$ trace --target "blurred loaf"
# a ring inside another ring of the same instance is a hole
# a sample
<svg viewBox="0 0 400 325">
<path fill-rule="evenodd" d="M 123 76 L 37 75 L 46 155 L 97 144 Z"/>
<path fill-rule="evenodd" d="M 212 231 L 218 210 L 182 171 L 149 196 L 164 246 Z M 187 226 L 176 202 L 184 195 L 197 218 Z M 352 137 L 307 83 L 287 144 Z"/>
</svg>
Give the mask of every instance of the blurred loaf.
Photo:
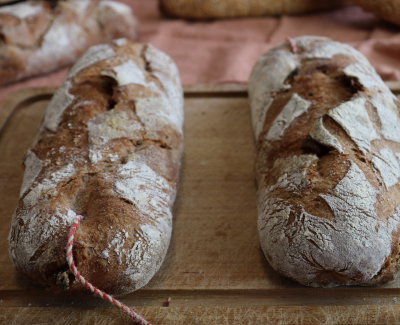
<svg viewBox="0 0 400 325">
<path fill-rule="evenodd" d="M 27 1 L 0 7 L 0 86 L 9 83 L 33 76 L 46 73 L 72 63 L 85 51 L 91 46 L 121 37 L 136 38 L 136 21 L 130 7 L 116 1 L 84 0 L 68 0 L 64 1 Z"/>
<path fill-rule="evenodd" d="M 244 17 L 261 16 L 284 15 L 300 14 L 305 13 L 335 8 L 343 5 L 348 2 L 344 0 L 332 0 L 328 1 L 310 0 L 274 0 L 270 1 L 258 0 L 159 0 L 161 11 L 168 16 L 191 19 L 216 19 L 223 18 Z"/>
<path fill-rule="evenodd" d="M 400 25 L 400 1 L 396 0 L 352 0 L 352 2 L 360 6 L 365 10 L 373 13 L 384 20 L 388 21 L 397 25 Z"/>
</svg>

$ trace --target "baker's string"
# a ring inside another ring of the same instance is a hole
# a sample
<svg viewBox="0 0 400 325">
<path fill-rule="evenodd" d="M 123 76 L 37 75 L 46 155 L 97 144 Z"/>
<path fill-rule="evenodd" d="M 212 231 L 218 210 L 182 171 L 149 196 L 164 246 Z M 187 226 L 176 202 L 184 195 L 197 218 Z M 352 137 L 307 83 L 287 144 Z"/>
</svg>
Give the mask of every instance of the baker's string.
<svg viewBox="0 0 400 325">
<path fill-rule="evenodd" d="M 293 54 L 298 54 L 297 49 L 297 47 L 294 41 L 291 37 L 287 37 L 287 41 L 288 41 L 291 47 Z"/>
<path fill-rule="evenodd" d="M 125 305 L 114 298 L 98 289 L 89 283 L 79 272 L 74 264 L 72 251 L 75 233 L 79 223 L 83 218 L 82 216 L 78 215 L 74 220 L 73 226 L 72 224 L 68 237 L 68 243 L 66 248 L 67 256 L 67 261 L 70 268 L 73 273 L 78 280 L 87 287 L 90 291 L 98 296 L 103 299 L 108 301 L 125 314 L 129 315 L 133 320 L 142 325 L 152 325 L 130 308 Z"/>
</svg>

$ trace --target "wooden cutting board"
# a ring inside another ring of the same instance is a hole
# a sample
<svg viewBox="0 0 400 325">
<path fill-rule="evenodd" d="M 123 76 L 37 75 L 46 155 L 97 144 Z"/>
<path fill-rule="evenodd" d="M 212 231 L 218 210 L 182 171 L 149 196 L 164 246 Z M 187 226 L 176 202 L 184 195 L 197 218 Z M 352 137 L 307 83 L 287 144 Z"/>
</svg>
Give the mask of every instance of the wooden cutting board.
<svg viewBox="0 0 400 325">
<path fill-rule="evenodd" d="M 204 85 L 185 88 L 185 152 L 182 165 L 180 187 L 174 210 L 174 223 L 172 239 L 164 264 L 147 286 L 120 299 L 127 305 L 134 308 L 153 324 L 336 324 L 400 324 L 400 279 L 384 287 L 376 288 L 352 287 L 348 288 L 320 289 L 305 287 L 275 273 L 266 260 L 260 248 L 257 231 L 256 192 L 253 169 L 254 145 L 247 95 L 247 87 L 243 85 Z M 41 117 L 55 88 L 22 89 L 3 100 L 0 110 L 0 215 L 0 324 L 128 324 L 129 320 L 117 310 L 95 297 L 83 295 L 55 295 L 30 282 L 15 272 L 9 259 L 7 238 L 23 175 L 21 159 L 35 137 Z M 388 85 L 396 92 L 400 94 L 400 83 L 394 81 Z"/>
</svg>

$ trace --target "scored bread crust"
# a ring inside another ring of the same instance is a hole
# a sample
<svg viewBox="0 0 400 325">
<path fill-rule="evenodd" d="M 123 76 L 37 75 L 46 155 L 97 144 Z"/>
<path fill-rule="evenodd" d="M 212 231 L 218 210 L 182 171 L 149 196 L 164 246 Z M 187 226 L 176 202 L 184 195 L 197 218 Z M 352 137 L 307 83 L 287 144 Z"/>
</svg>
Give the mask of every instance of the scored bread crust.
<svg viewBox="0 0 400 325">
<path fill-rule="evenodd" d="M 50 72 L 61 67 L 72 63 L 85 51 L 92 45 L 107 42 L 113 39 L 124 37 L 136 39 L 136 20 L 130 8 L 126 5 L 118 2 L 106 0 L 68 0 L 55 2 L 43 1 L 28 1 L 5 6 L 0 8 L 0 36 L 2 40 L 0 47 L 0 85 L 17 81 L 25 78 Z"/>
<path fill-rule="evenodd" d="M 349 46 L 326 38 L 306 36 L 294 39 L 299 54 L 293 54 L 289 43 L 283 43 L 261 56 L 252 71 L 249 83 L 249 93 L 253 128 L 256 140 L 256 172 L 258 184 L 258 228 L 261 246 L 270 264 L 276 271 L 305 285 L 328 287 L 343 285 L 380 285 L 394 279 L 399 270 L 400 186 L 400 138 L 399 101 L 390 91 L 363 55 Z"/>
<path fill-rule="evenodd" d="M 289 15 L 326 10 L 339 7 L 347 4 L 347 0 L 333 0 L 329 1 L 309 0 L 271 0 L 267 1 L 261 0 L 173 0 L 160 0 L 160 10 L 165 14 L 169 16 L 182 18 L 195 19 L 214 19 L 240 17 L 248 17 L 268 15 L 268 16 L 289 14 Z"/>
<path fill-rule="evenodd" d="M 84 216 L 76 232 L 73 250 L 75 264 L 82 275 L 95 286 L 112 295 L 127 294 L 145 285 L 160 267 L 167 251 L 171 234 L 173 204 L 176 194 L 180 162 L 183 149 L 183 94 L 178 71 L 174 63 L 167 55 L 150 45 L 135 43 L 126 39 L 119 39 L 110 43 L 91 47 L 72 67 L 63 84 L 54 95 L 45 112 L 38 136 L 25 156 L 24 163 L 26 168 L 20 194 L 20 200 L 13 217 L 9 239 L 11 259 L 16 270 L 29 279 L 44 285 L 52 291 L 87 292 L 86 288 L 76 281 L 70 272 L 66 260 L 66 246 L 69 229 L 76 215 Z"/>
</svg>

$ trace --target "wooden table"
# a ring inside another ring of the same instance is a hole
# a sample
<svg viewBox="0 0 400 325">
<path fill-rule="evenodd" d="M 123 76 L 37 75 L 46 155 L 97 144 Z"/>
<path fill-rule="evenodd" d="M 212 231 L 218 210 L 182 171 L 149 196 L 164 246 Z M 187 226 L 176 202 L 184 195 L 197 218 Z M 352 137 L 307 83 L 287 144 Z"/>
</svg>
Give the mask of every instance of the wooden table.
<svg viewBox="0 0 400 325">
<path fill-rule="evenodd" d="M 174 210 L 174 224 L 171 244 L 164 264 L 147 286 L 120 299 L 127 305 L 134 308 L 153 324 L 387 324 L 400 324 L 400 279 L 384 287 L 377 288 L 345 287 L 330 289 L 307 288 L 275 273 L 266 260 L 260 248 L 257 231 L 256 192 L 253 169 L 254 143 L 251 127 L 246 85 L 204 85 L 185 88 L 185 153 L 182 166 L 180 187 Z M 98 298 L 84 295 L 55 295 L 30 282 L 15 272 L 9 259 L 7 238 L 12 214 L 16 206 L 23 173 L 21 159 L 36 134 L 38 124 L 55 88 L 22 89 L 6 98 L 0 108 L 0 176 L 0 285 L 0 324 L 128 324 L 129 320 L 117 310 Z M 389 87 L 400 93 L 400 83 L 391 83 Z"/>
</svg>

